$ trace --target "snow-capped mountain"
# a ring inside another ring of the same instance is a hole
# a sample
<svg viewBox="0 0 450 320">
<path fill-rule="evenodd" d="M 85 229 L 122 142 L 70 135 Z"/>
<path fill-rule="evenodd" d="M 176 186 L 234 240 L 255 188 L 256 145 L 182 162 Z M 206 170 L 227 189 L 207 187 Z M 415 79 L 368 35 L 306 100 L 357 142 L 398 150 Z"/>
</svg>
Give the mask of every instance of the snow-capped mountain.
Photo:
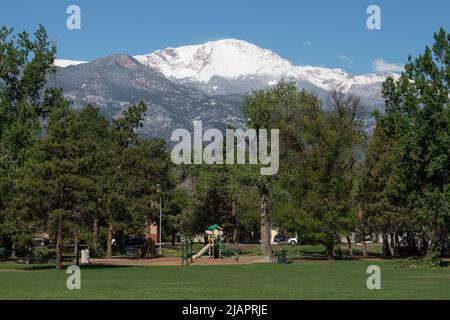
<svg viewBox="0 0 450 320">
<path fill-rule="evenodd" d="M 242 107 L 242 95 L 253 90 L 275 85 L 281 79 L 293 79 L 299 88 L 308 90 L 325 99 L 329 90 L 339 88 L 359 96 L 368 107 L 368 111 L 383 108 L 384 102 L 381 96 L 381 84 L 389 76 L 398 77 L 394 74 L 386 73 L 361 75 L 355 76 L 341 69 L 336 69 L 307 66 L 297 66 L 269 50 L 260 48 L 245 41 L 230 39 L 226 39 L 197 45 L 163 49 L 150 54 L 131 57 L 125 54 L 110 55 L 91 62 L 57 59 L 54 64 L 58 67 L 57 75 L 49 78 L 49 85 L 63 88 L 66 96 L 73 101 L 74 108 L 79 108 L 89 103 L 97 106 L 110 118 L 116 117 L 128 105 L 143 101 L 147 104 L 149 111 L 145 119 L 145 125 L 141 132 L 149 136 L 169 138 L 174 128 L 190 128 L 193 119 L 202 119 L 205 127 L 225 128 L 229 126 L 242 127 L 245 122 Z M 369 128 L 372 124 L 369 117 L 366 122 Z"/>
<path fill-rule="evenodd" d="M 48 77 L 48 86 L 63 88 L 66 98 L 72 101 L 72 105 L 76 110 L 88 104 L 98 106 L 102 113 L 110 119 L 117 117 L 127 106 L 143 101 L 148 108 L 143 127 L 140 132 L 148 136 L 170 138 L 172 131 L 177 128 L 191 128 L 193 119 L 202 119 L 205 127 L 212 127 L 224 129 L 231 125 L 244 126 L 244 117 L 242 111 L 242 100 L 240 95 L 212 96 L 204 93 L 197 89 L 173 82 L 158 71 L 150 67 L 143 65 L 129 55 L 121 54 L 115 54 L 98 59 L 91 62 L 57 68 L 56 75 Z"/>
<path fill-rule="evenodd" d="M 361 86 L 365 86 L 380 83 L 390 76 L 396 77 L 397 75 L 390 73 L 371 74 L 355 76 L 341 69 L 335 68 L 334 69 L 308 66 L 297 66 L 268 49 L 262 49 L 246 41 L 231 39 L 225 39 L 197 45 L 184 46 L 176 48 L 168 48 L 145 55 L 140 55 L 133 57 L 137 60 L 158 70 L 171 80 L 193 85 L 210 93 L 219 93 L 223 94 L 242 93 L 242 84 L 246 83 L 244 88 L 251 87 L 255 89 L 272 85 L 281 79 L 292 79 L 300 83 L 308 83 L 319 89 L 327 91 L 337 87 L 349 92 Z M 242 83 L 235 87 L 232 82 Z M 220 84 L 218 79 L 222 80 L 222 88 Z"/>
<path fill-rule="evenodd" d="M 69 66 L 83 64 L 88 62 L 86 61 L 80 61 L 64 59 L 55 59 L 54 64 L 57 68 L 58 67 L 64 68 Z"/>
</svg>

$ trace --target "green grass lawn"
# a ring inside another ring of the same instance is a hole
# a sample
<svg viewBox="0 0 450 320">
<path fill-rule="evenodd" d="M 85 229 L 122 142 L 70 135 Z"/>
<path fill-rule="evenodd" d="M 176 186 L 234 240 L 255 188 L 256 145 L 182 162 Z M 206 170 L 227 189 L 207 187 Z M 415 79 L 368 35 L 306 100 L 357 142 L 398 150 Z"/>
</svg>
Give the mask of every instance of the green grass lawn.
<svg viewBox="0 0 450 320">
<path fill-rule="evenodd" d="M 271 264 L 262 264 L 227 266 L 149 267 L 82 267 L 82 290 L 70 290 L 66 288 L 67 275 L 64 270 L 57 271 L 45 266 L 26 266 L 26 272 L 4 272 L 6 268 L 11 269 L 11 264 L 0 264 L 0 299 L 264 299 L 450 299 L 450 268 L 426 269 L 397 269 L 393 262 L 343 261 L 294 263 L 285 265 Z M 378 264 L 381 268 L 382 290 L 367 290 L 366 285 L 366 267 L 371 264 Z"/>
</svg>

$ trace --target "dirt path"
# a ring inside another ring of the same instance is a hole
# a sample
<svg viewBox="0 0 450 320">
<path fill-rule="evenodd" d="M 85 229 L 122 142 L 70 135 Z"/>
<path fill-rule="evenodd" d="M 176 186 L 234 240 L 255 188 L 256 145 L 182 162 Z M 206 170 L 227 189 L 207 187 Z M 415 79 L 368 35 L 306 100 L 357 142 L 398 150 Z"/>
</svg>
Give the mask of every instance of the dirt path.
<svg viewBox="0 0 450 320">
<path fill-rule="evenodd" d="M 102 259 L 91 259 L 90 262 L 91 265 L 101 265 L 124 266 L 177 266 L 181 265 L 181 257 L 162 257 L 164 258 L 150 259 L 138 259 L 124 258 Z M 234 258 L 215 259 L 211 259 L 208 257 L 202 257 L 194 260 L 192 265 L 239 265 L 256 263 L 265 262 L 269 262 L 269 259 L 264 257 L 258 256 L 242 256 L 237 260 Z"/>
</svg>

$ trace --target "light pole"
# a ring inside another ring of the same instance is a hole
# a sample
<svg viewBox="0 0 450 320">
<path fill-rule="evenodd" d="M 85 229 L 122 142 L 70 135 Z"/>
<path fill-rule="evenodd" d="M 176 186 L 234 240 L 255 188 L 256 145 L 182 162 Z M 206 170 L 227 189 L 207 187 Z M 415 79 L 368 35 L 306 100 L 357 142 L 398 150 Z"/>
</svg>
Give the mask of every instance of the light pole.
<svg viewBox="0 0 450 320">
<path fill-rule="evenodd" d="M 161 257 L 162 249 L 162 198 L 160 194 L 159 209 L 160 209 L 159 222 L 159 254 Z"/>
<path fill-rule="evenodd" d="M 162 249 L 162 198 L 160 186 L 161 185 L 157 184 L 157 191 L 159 194 L 159 254 L 161 257 Z"/>
</svg>

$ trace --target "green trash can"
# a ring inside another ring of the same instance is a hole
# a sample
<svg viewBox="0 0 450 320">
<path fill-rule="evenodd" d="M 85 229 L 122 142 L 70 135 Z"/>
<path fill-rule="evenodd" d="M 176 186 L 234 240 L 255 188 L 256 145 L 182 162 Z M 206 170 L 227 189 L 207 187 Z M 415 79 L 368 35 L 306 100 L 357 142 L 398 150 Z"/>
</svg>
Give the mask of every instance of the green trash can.
<svg viewBox="0 0 450 320">
<path fill-rule="evenodd" d="M 277 253 L 277 259 L 279 264 L 286 264 L 286 258 L 287 256 L 285 252 L 280 252 L 282 253 Z"/>
<path fill-rule="evenodd" d="M 0 258 L 6 258 L 8 254 L 7 250 L 4 246 L 0 246 Z"/>
</svg>

